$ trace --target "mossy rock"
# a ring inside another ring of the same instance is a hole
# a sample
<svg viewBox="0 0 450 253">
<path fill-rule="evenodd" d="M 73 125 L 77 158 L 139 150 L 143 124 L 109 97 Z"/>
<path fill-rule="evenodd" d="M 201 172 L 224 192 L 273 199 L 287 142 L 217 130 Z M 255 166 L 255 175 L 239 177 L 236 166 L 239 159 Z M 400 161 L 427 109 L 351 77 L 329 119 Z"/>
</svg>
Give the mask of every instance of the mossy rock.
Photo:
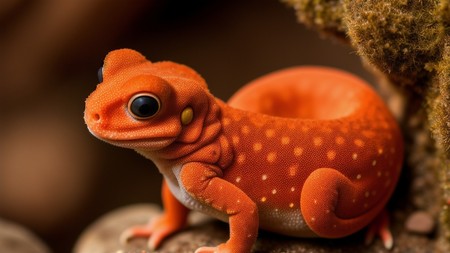
<svg viewBox="0 0 450 253">
<path fill-rule="evenodd" d="M 437 162 L 429 166 L 438 177 L 441 187 L 433 186 L 439 193 L 431 208 L 441 209 L 440 230 L 440 242 L 448 248 L 450 244 L 450 83 L 450 0 L 424 0 L 420 1 L 396 0 L 281 0 L 296 10 L 299 21 L 327 36 L 347 42 L 354 48 L 368 68 L 376 73 L 380 83 L 388 83 L 398 91 L 405 102 L 403 111 L 400 116 L 408 149 L 407 156 L 407 165 L 414 176 L 424 176 L 423 164 L 416 157 L 432 160 L 438 158 Z M 416 136 L 432 137 L 424 144 Z M 416 194 L 413 190 L 409 194 Z"/>
</svg>

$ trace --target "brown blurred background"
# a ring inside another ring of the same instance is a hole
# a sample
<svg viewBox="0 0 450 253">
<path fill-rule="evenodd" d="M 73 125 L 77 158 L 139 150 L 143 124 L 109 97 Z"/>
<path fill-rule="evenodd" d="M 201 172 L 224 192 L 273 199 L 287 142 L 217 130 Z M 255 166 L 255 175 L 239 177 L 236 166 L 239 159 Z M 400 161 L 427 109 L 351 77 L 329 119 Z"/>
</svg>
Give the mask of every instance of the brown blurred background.
<svg viewBox="0 0 450 253">
<path fill-rule="evenodd" d="M 107 145 L 90 136 L 83 121 L 84 100 L 97 84 L 97 72 L 106 53 L 114 49 L 126 47 L 140 51 L 153 61 L 170 60 L 189 65 L 198 71 L 207 81 L 213 94 L 225 100 L 244 84 L 268 72 L 295 65 L 322 65 L 339 67 L 368 79 L 369 75 L 364 71 L 356 54 L 347 46 L 320 39 L 316 33 L 307 30 L 295 21 L 294 11 L 276 0 L 250 0 L 238 1 L 216 0 L 137 0 L 133 1 L 83 0 L 1 0 L 0 8 L 0 217 L 22 224 L 36 233 L 56 252 L 69 252 L 81 231 L 102 214 L 120 206 L 138 202 L 160 202 L 159 192 L 161 177 L 151 162 L 130 151 Z"/>
</svg>

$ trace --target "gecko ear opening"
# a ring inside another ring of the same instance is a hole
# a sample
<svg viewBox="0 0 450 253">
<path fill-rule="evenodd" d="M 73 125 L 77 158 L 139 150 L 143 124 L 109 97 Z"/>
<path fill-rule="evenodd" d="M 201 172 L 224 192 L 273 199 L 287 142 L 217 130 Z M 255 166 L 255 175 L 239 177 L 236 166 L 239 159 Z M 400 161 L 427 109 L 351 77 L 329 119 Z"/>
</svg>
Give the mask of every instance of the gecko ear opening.
<svg viewBox="0 0 450 253">
<path fill-rule="evenodd" d="M 102 79 L 104 80 L 113 75 L 119 71 L 123 69 L 147 62 L 149 62 L 143 55 L 136 51 L 131 49 L 118 49 L 108 53 L 104 60 L 104 64 L 102 68 Z"/>
</svg>

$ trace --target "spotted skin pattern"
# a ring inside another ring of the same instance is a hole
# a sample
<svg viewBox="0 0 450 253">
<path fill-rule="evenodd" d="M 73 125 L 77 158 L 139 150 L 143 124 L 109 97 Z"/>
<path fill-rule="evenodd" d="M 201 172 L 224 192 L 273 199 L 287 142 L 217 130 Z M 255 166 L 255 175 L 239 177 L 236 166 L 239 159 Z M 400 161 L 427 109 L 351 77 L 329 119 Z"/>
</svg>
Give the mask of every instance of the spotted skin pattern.
<svg viewBox="0 0 450 253">
<path fill-rule="evenodd" d="M 218 252 L 249 253 L 256 239 L 258 228 L 292 236 L 335 238 L 347 236 L 365 227 L 380 214 L 395 188 L 401 169 L 403 154 L 403 143 L 397 123 L 376 93 L 361 80 L 345 72 L 321 67 L 297 67 L 269 74 L 245 86 L 226 103 L 210 95 L 204 80 L 193 70 L 183 65 L 170 62 L 153 63 L 137 52 L 129 49 L 120 49 L 107 54 L 103 68 L 103 81 L 86 101 L 85 120 L 90 132 L 99 138 L 114 145 L 133 149 L 154 162 L 164 177 L 162 193 L 165 211 L 160 218 L 146 225 L 130 228 L 121 236 L 124 240 L 137 236 L 149 236 L 149 247 L 156 248 L 164 238 L 184 227 L 189 209 L 198 210 L 228 222 L 230 226 L 230 240 L 216 247 L 200 247 L 196 253 Z M 161 107 L 154 117 L 138 120 L 127 107 L 130 99 L 140 93 L 152 94 L 159 98 Z"/>
</svg>

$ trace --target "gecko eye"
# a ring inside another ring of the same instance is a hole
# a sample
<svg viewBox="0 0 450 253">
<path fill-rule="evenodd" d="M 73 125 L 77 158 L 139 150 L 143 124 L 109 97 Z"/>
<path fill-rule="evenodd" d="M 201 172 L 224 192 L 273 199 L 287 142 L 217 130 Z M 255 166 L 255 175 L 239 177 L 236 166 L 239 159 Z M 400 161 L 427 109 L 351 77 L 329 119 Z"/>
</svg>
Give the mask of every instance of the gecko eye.
<svg viewBox="0 0 450 253">
<path fill-rule="evenodd" d="M 147 119 L 152 117 L 157 114 L 157 113 L 160 109 L 160 102 L 158 98 L 154 95 L 149 93 L 144 93 L 142 94 L 138 94 L 132 97 L 129 102 L 128 105 L 128 110 L 134 118 L 139 119 Z"/>
<path fill-rule="evenodd" d="M 100 67 L 97 73 L 98 80 L 100 83 L 103 82 L 103 67 Z"/>
</svg>

